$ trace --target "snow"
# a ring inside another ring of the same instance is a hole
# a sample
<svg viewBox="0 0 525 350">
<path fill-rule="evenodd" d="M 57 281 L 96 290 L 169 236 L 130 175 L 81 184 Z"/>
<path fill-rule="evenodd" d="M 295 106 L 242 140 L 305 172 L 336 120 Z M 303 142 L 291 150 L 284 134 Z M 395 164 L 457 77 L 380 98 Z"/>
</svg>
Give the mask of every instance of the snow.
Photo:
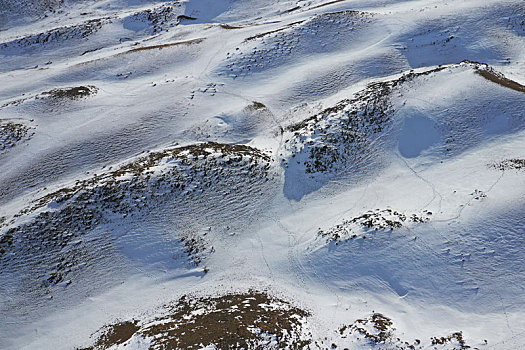
<svg viewBox="0 0 525 350">
<path fill-rule="evenodd" d="M 431 120 L 425 117 L 424 114 L 416 110 L 417 111 L 404 111 L 407 115 L 403 127 L 401 136 L 399 140 L 399 151 L 401 155 L 406 158 L 413 158 L 418 157 L 421 153 L 440 141 L 440 136 L 436 128 L 436 124 Z"/>
<path fill-rule="evenodd" d="M 322 348 L 391 349 L 421 340 L 420 349 L 432 349 L 431 338 L 448 337 L 460 331 L 467 345 L 481 349 L 523 349 L 525 264 L 524 247 L 525 168 L 503 166 L 504 161 L 525 159 L 525 87 L 525 32 L 525 7 L 521 0 L 309 1 L 270 0 L 98 1 L 26 1 L 0 2 L 0 331 L 0 349 L 71 349 L 94 345 L 94 335 L 102 326 L 133 319 L 151 322 L 182 295 L 218 295 L 261 289 L 310 312 L 302 331 Z M 371 319 L 376 312 L 392 320 L 392 336 L 384 343 L 371 344 L 356 327 L 375 333 Z M 138 333 L 110 349 L 148 349 L 152 341 Z M 273 347 L 279 346 L 276 336 L 253 327 Z M 455 337 L 438 349 L 458 348 L 461 341 Z M 92 87 L 88 95 L 74 95 L 74 87 Z M 59 88 L 66 97 L 49 94 Z M 203 349 L 217 348 L 203 343 Z"/>
</svg>

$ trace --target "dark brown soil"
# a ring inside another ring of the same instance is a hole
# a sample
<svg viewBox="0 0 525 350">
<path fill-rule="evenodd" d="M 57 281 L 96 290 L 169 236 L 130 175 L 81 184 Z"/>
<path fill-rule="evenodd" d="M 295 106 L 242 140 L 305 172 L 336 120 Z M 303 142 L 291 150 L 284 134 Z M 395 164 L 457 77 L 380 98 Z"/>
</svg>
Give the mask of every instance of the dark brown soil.
<svg viewBox="0 0 525 350">
<path fill-rule="evenodd" d="M 136 321 L 128 321 L 122 322 L 109 327 L 106 333 L 98 339 L 96 346 L 99 347 L 107 347 L 112 345 L 110 344 L 115 344 L 122 343 L 130 339 L 140 327 L 138 326 Z"/>
<path fill-rule="evenodd" d="M 146 46 L 132 49 L 124 53 L 127 53 L 138 52 L 143 51 L 149 50 L 160 49 L 159 50 L 164 48 L 182 45 L 189 45 L 196 44 L 200 43 L 206 39 L 204 38 L 197 38 L 199 39 L 195 39 L 183 41 L 172 43 L 162 44 L 158 45 Z"/>
<path fill-rule="evenodd" d="M 525 93 L 525 87 L 517 82 L 514 81 L 507 78 L 501 74 L 496 74 L 495 72 L 488 70 L 477 70 L 476 73 L 488 80 L 504 87 L 520 92 Z"/>
<path fill-rule="evenodd" d="M 264 37 L 268 35 L 276 33 L 287 29 L 295 25 L 300 24 L 304 22 L 304 20 L 300 21 L 299 21 L 286 25 L 285 27 L 279 28 L 278 29 L 262 33 L 249 37 L 244 40 L 245 42 L 260 38 Z"/>
<path fill-rule="evenodd" d="M 263 349 L 270 346 L 277 348 L 303 349 L 309 345 L 311 340 L 302 336 L 302 325 L 309 313 L 263 292 L 250 291 L 246 293 L 229 294 L 218 297 L 193 298 L 186 295 L 173 305 L 167 315 L 151 320 L 141 322 L 142 326 L 137 326 L 137 321 L 122 322 L 106 328 L 93 347 L 87 349 L 106 349 L 114 345 L 123 343 L 130 338 L 133 334 L 137 334 L 151 341 L 150 349 L 198 349 L 204 346 L 213 345 L 218 349 Z"/>
<path fill-rule="evenodd" d="M 235 29 L 241 29 L 245 27 L 240 26 L 234 26 L 226 24 L 220 24 L 220 26 L 221 28 L 230 30 Z"/>
<path fill-rule="evenodd" d="M 309 10 L 317 9 L 320 8 L 334 4 L 345 1 L 346 0 L 335 0 L 326 3 L 314 6 L 308 9 Z"/>
<path fill-rule="evenodd" d="M 55 99 L 66 99 L 64 98 L 75 100 L 73 99 L 78 99 L 90 96 L 96 94 L 98 90 L 95 86 L 78 86 L 80 87 L 61 88 L 57 88 L 47 92 L 43 92 L 42 95 L 46 95 L 51 97 Z"/>
<path fill-rule="evenodd" d="M 263 103 L 255 101 L 253 101 L 248 107 L 247 105 L 247 109 L 254 110 L 267 110 L 268 108 Z"/>
<path fill-rule="evenodd" d="M 182 20 L 187 20 L 192 21 L 197 20 L 197 18 L 185 15 L 180 15 L 176 17 L 179 22 Z"/>
</svg>

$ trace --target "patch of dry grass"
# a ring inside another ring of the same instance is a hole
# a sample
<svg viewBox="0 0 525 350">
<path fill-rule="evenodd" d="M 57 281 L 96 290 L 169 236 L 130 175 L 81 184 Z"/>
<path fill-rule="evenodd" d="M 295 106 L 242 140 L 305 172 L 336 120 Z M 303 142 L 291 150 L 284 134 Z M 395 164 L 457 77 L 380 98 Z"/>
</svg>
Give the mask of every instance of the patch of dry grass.
<svg viewBox="0 0 525 350">
<path fill-rule="evenodd" d="M 330 1 L 326 3 L 314 6 L 308 9 L 308 10 L 312 10 L 320 8 L 331 5 L 345 1 L 346 0 L 333 0 L 335 1 Z"/>
<path fill-rule="evenodd" d="M 224 29 L 231 30 L 238 29 L 242 29 L 245 27 L 241 26 L 234 26 L 226 24 L 220 24 L 219 26 Z"/>
<path fill-rule="evenodd" d="M 159 50 L 165 48 L 182 45 L 189 45 L 198 44 L 204 41 L 206 39 L 204 38 L 199 38 L 195 39 L 177 42 L 164 44 L 154 45 L 135 48 L 127 51 L 124 53 L 130 53 L 143 51 L 159 49 Z"/>
<path fill-rule="evenodd" d="M 260 38 L 279 32 L 287 29 L 295 25 L 300 24 L 304 22 L 304 20 L 295 22 L 289 24 L 284 27 L 279 28 L 274 30 L 262 33 L 249 37 L 244 40 L 245 42 Z"/>
<path fill-rule="evenodd" d="M 500 74 L 496 74 L 495 72 L 488 70 L 477 70 L 476 73 L 484 78 L 501 86 L 520 92 L 525 93 L 525 86 L 518 83 L 505 77 L 504 75 Z"/>
<path fill-rule="evenodd" d="M 206 297 L 194 298 L 190 296 L 184 296 L 169 308 L 169 312 L 164 316 L 152 320 L 142 321 L 140 328 L 135 321 L 122 322 L 104 328 L 102 334 L 90 349 L 106 349 L 118 344 L 122 344 L 136 334 L 151 341 L 149 349 L 198 349 L 212 344 L 218 349 L 263 349 L 271 346 L 275 348 L 304 349 L 311 341 L 307 337 L 303 337 L 302 332 L 303 322 L 309 316 L 308 312 L 293 306 L 264 292 L 249 291 L 245 293 L 236 293 L 215 297 Z"/>
</svg>

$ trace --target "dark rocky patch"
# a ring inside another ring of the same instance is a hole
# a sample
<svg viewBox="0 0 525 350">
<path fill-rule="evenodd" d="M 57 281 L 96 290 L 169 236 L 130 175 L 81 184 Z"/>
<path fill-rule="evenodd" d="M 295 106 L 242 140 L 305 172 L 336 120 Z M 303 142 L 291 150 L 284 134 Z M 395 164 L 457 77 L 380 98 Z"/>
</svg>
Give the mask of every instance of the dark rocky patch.
<svg viewBox="0 0 525 350">
<path fill-rule="evenodd" d="M 394 109 L 390 101 L 390 96 L 394 88 L 417 77 L 427 75 L 445 69 L 445 67 L 440 67 L 427 71 L 418 73 L 410 72 L 395 80 L 370 84 L 364 89 L 356 93 L 352 99 L 342 100 L 334 106 L 327 108 L 320 113 L 288 126 L 285 130 L 293 133 L 286 142 L 294 157 L 300 154 L 305 154 L 304 169 L 305 173 L 323 173 L 336 172 L 347 168 L 350 163 L 355 167 L 360 165 L 370 146 L 379 136 L 389 130 L 392 125 L 392 117 Z M 288 159 L 284 165 L 293 160 Z"/>
<path fill-rule="evenodd" d="M 153 34 L 158 33 L 164 31 L 169 31 L 169 29 L 177 25 L 179 21 L 178 11 L 181 7 L 181 3 L 177 2 L 173 2 L 151 9 L 147 9 L 143 11 L 134 14 L 128 19 L 135 21 L 147 23 L 150 28 L 150 33 Z"/>
<path fill-rule="evenodd" d="M 431 349 L 456 350 L 464 350 L 472 348 L 464 340 L 462 332 L 455 332 L 448 336 L 444 337 L 431 337 L 428 342 L 417 339 L 410 342 L 402 339 L 396 335 L 396 328 L 393 327 L 393 321 L 389 318 L 379 313 L 374 313 L 366 318 L 357 320 L 351 324 L 340 327 L 337 332 L 341 338 L 348 338 L 352 337 L 358 341 L 364 340 L 371 347 L 380 349 L 413 350 Z"/>
<path fill-rule="evenodd" d="M 96 94 L 98 90 L 95 86 L 90 85 L 86 86 L 82 86 L 63 88 L 58 88 L 42 93 L 43 96 L 47 96 L 54 99 L 67 99 L 74 100 L 87 97 Z"/>
<path fill-rule="evenodd" d="M 390 127 L 392 108 L 388 98 L 394 84 L 393 82 L 371 84 L 364 90 L 356 94 L 352 100 L 344 100 L 332 107 L 326 109 L 319 114 L 287 127 L 286 131 L 293 133 L 287 143 L 287 147 L 292 150 L 292 154 L 302 153 L 306 155 L 304 162 L 304 170 L 306 174 L 335 172 L 345 169 L 348 163 L 355 163 L 359 161 L 359 157 L 375 137 Z"/>
<path fill-rule="evenodd" d="M 478 200 L 482 200 L 482 199 L 487 197 L 486 193 L 480 190 L 476 189 L 469 195 L 471 195 L 473 199 Z"/>
<path fill-rule="evenodd" d="M 219 24 L 220 27 L 224 29 L 230 30 L 235 29 L 241 29 L 245 27 L 240 26 L 234 26 L 227 24 L 221 24 L 223 23 Z"/>
<path fill-rule="evenodd" d="M 0 152 L 11 148 L 22 142 L 26 141 L 30 139 L 34 133 L 33 128 L 29 126 L 24 123 L 20 123 L 15 121 L 5 120 L 0 120 Z"/>
<path fill-rule="evenodd" d="M 419 77 L 426 76 L 447 69 L 451 69 L 466 65 L 485 78 L 511 89 L 521 92 L 522 86 L 506 78 L 487 65 L 480 62 L 464 61 L 459 64 L 450 66 L 442 66 L 422 72 L 411 71 L 394 80 L 369 84 L 366 88 L 358 92 L 350 99 L 343 100 L 315 115 L 288 126 L 285 130 L 291 133 L 285 141 L 292 156 L 283 161 L 283 166 L 303 166 L 305 174 L 328 173 L 333 174 L 349 168 L 356 170 L 364 169 L 375 160 L 366 157 L 371 153 L 373 145 L 382 146 L 376 142 L 392 128 L 392 117 L 396 111 L 391 102 L 391 96 L 394 90 Z M 451 148 L 455 141 L 455 135 L 473 126 L 461 120 L 452 119 L 446 123 L 447 130 L 442 130 L 447 151 L 452 151 Z M 487 122 L 476 119 L 471 122 L 476 125 Z"/>
<path fill-rule="evenodd" d="M 416 223 L 422 223 L 430 221 L 432 213 L 425 210 L 421 215 L 415 214 L 408 215 L 391 209 L 386 209 L 382 210 L 376 209 L 363 214 L 348 220 L 345 220 L 341 223 L 327 230 L 319 230 L 318 234 L 330 242 L 339 242 L 354 239 L 361 237 L 365 238 L 367 234 L 377 231 L 392 230 Z"/>
<path fill-rule="evenodd" d="M 432 345 L 442 345 L 449 344 L 454 345 L 454 350 L 463 350 L 471 348 L 470 346 L 466 344 L 465 339 L 464 341 L 462 332 L 457 332 L 445 337 L 435 337 L 431 338 L 431 341 Z"/>
<path fill-rule="evenodd" d="M 46 17 L 50 14 L 55 13 L 63 6 L 65 0 L 19 0 L 15 1 L 0 1 L 0 19 L 4 20 L 6 24 L 11 20 L 21 15 L 27 16 L 31 19 L 35 19 L 39 17 Z"/>
</svg>

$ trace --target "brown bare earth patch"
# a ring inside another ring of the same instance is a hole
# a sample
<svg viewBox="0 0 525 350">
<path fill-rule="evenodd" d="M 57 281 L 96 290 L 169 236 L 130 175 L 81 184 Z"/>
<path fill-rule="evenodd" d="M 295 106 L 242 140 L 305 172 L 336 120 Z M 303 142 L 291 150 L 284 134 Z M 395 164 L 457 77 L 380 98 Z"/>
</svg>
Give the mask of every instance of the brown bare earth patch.
<svg viewBox="0 0 525 350">
<path fill-rule="evenodd" d="M 249 37 L 244 40 L 245 42 L 260 38 L 264 37 L 268 35 L 276 33 L 287 29 L 295 25 L 300 24 L 304 22 L 304 20 L 295 22 L 289 24 L 284 27 L 279 28 L 274 30 L 262 33 Z"/>
<path fill-rule="evenodd" d="M 525 87 L 517 82 L 514 81 L 507 78 L 503 75 L 490 70 L 476 70 L 476 73 L 488 80 L 504 87 L 520 92 L 525 93 Z"/>
<path fill-rule="evenodd" d="M 251 110 L 267 110 L 268 108 L 263 103 L 255 101 L 253 101 L 253 103 L 246 107 Z"/>
<path fill-rule="evenodd" d="M 71 100 L 77 99 L 84 98 L 97 93 L 98 89 L 94 86 L 88 85 L 90 86 L 84 86 L 64 88 L 57 88 L 47 92 L 43 92 L 42 95 L 50 97 L 56 99 L 73 99 Z"/>
<path fill-rule="evenodd" d="M 282 12 L 284 14 L 290 13 L 301 9 L 301 7 L 300 6 L 296 6 L 294 7 L 289 9 Z"/>
<path fill-rule="evenodd" d="M 199 349 L 206 346 L 213 345 L 218 349 L 262 349 L 270 347 L 277 348 L 302 349 L 310 344 L 310 338 L 303 335 L 303 324 L 308 316 L 308 312 L 293 306 L 264 292 L 249 291 L 245 293 L 229 294 L 217 297 L 200 297 L 184 296 L 173 305 L 169 306 L 167 314 L 152 320 L 123 322 L 102 329 L 102 333 L 93 346 L 86 349 L 105 349 L 118 344 L 123 344 L 134 335 L 140 336 L 150 341 L 150 349 Z"/>
<path fill-rule="evenodd" d="M 95 345 L 92 347 L 85 348 L 84 350 L 97 349 L 104 349 L 110 347 L 114 344 L 119 344 L 125 342 L 131 338 L 140 328 L 137 324 L 137 321 L 127 321 L 108 326 L 104 332 L 97 341 Z"/>
<path fill-rule="evenodd" d="M 308 9 L 308 10 L 312 10 L 320 8 L 331 5 L 345 1 L 346 0 L 335 0 L 326 3 L 314 6 Z"/>
<path fill-rule="evenodd" d="M 143 51 L 149 50 L 160 49 L 159 50 L 164 48 L 182 45 L 189 45 L 196 44 L 200 43 L 206 39 L 204 38 L 197 38 L 199 39 L 195 39 L 177 42 L 171 43 L 163 44 L 148 46 L 141 47 L 132 49 L 124 53 L 127 53 L 138 52 Z"/>
<path fill-rule="evenodd" d="M 219 26 L 224 29 L 232 30 L 235 29 L 241 29 L 245 27 L 241 26 L 234 26 L 226 24 L 220 24 Z"/>
<path fill-rule="evenodd" d="M 189 40 L 163 44 L 138 47 L 134 48 L 127 51 L 121 52 L 109 57 L 95 59 L 84 62 L 76 64 L 82 66 L 86 65 L 101 61 L 104 61 L 110 58 L 119 56 L 131 53 L 141 52 L 142 51 L 154 50 L 156 49 L 161 50 L 165 48 L 180 46 L 198 44 L 204 41 L 207 38 L 199 38 L 195 39 Z"/>
<path fill-rule="evenodd" d="M 177 16 L 177 21 L 180 22 L 183 20 L 187 20 L 192 21 L 197 20 L 197 18 L 185 15 L 181 15 Z"/>
</svg>

